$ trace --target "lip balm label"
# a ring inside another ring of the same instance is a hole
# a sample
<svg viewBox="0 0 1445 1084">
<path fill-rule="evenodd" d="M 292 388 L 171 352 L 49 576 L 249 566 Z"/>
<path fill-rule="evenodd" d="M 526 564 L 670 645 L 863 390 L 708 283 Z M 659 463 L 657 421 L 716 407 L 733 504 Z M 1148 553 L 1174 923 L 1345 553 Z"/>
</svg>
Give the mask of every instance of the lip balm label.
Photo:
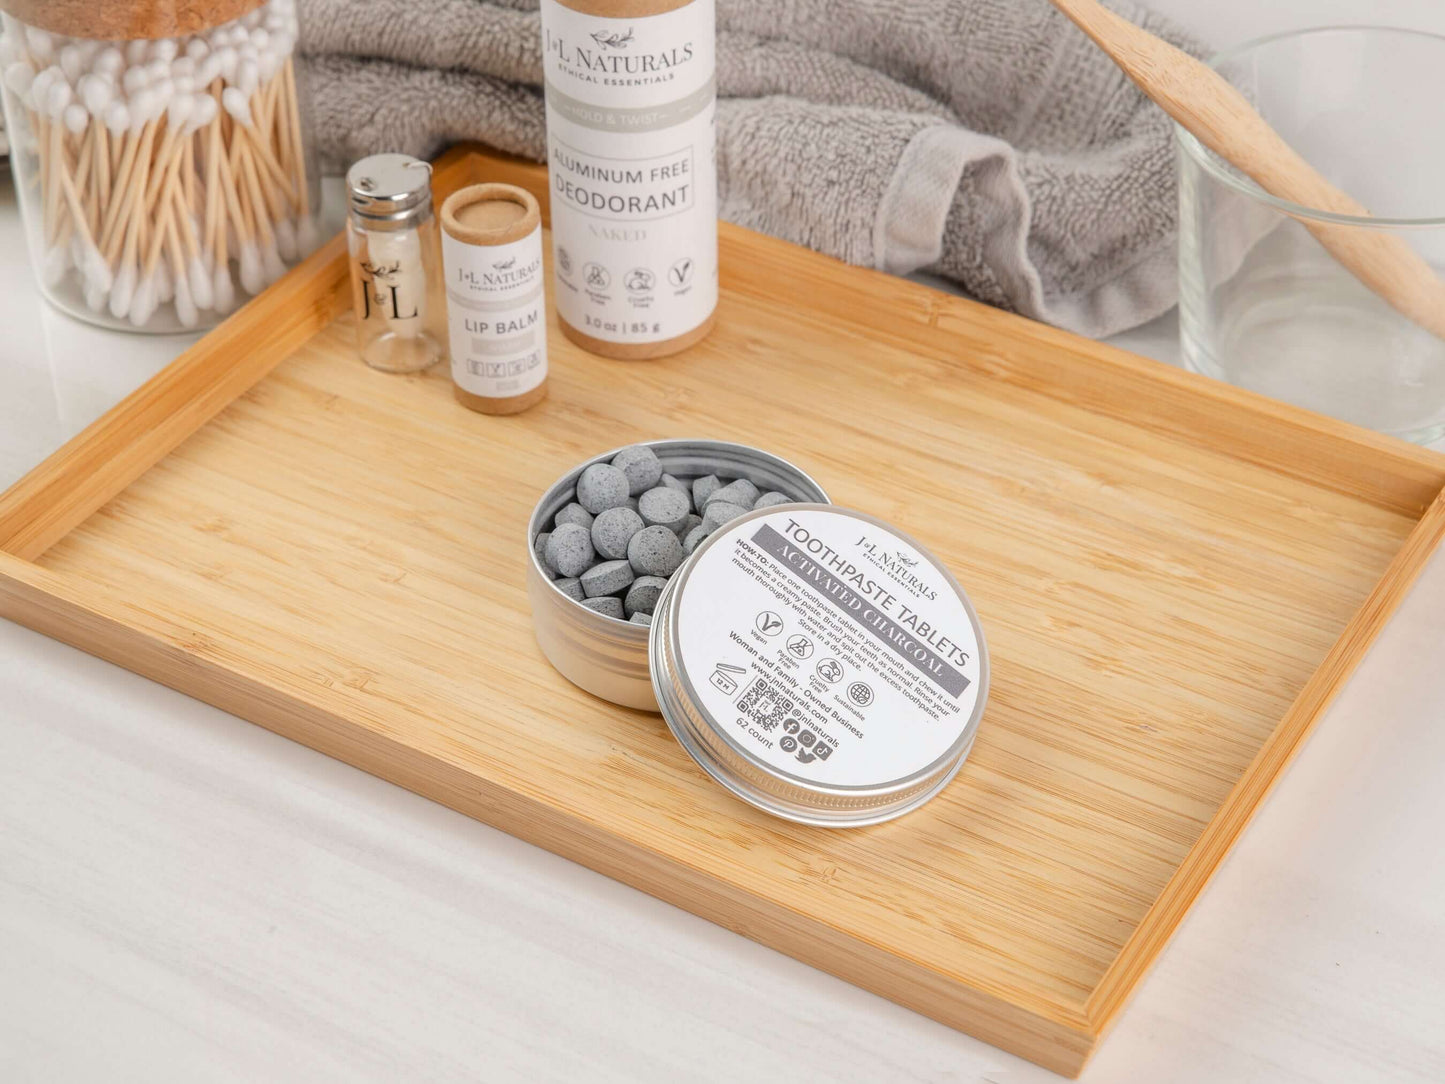
<svg viewBox="0 0 1445 1084">
<path fill-rule="evenodd" d="M 526 393 L 541 384 L 547 375 L 541 229 L 517 241 L 493 246 L 471 245 L 442 232 L 443 254 L 446 277 L 453 380 L 462 390 L 481 397 L 500 398 Z"/>
<path fill-rule="evenodd" d="M 542 0 L 542 16 L 549 173 L 558 312 L 569 325 L 595 338 L 618 343 L 649 343 L 676 337 L 700 326 L 715 309 L 718 292 L 714 0 L 698 0 L 667 13 L 637 18 L 605 18 L 581 13 L 554 0 Z"/>
<path fill-rule="evenodd" d="M 883 526 L 841 511 L 783 509 L 721 530 L 690 571 L 677 613 L 679 657 L 702 705 L 735 744 L 777 770 L 808 781 L 841 786 L 881 785 L 909 777 L 933 764 L 953 748 L 972 717 L 980 690 L 981 638 L 976 621 L 950 577 L 929 556 Z"/>
</svg>

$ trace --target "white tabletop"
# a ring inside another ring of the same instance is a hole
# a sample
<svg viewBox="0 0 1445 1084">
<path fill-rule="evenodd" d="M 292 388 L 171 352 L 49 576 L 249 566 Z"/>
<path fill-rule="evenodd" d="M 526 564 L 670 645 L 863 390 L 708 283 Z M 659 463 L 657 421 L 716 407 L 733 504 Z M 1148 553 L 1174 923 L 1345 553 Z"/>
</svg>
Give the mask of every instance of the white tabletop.
<svg viewBox="0 0 1445 1084">
<path fill-rule="evenodd" d="M 0 1081 L 673 1080 L 1045 1081 L 1053 1075 L 634 891 L 274 735 L 14 625 L 0 621 Z M 1445 691 L 1436 674 L 1445 620 L 1445 560 L 1437 556 L 1127 1008 L 1083 1077 L 1090 1082 L 1445 1081 Z M 44 308 L 25 262 L 12 193 L 0 190 L 0 489 L 50 453 L 187 344 L 94 331 Z M 1168 317 L 1119 340 L 1126 347 L 1172 361 L 1174 322 Z"/>
</svg>

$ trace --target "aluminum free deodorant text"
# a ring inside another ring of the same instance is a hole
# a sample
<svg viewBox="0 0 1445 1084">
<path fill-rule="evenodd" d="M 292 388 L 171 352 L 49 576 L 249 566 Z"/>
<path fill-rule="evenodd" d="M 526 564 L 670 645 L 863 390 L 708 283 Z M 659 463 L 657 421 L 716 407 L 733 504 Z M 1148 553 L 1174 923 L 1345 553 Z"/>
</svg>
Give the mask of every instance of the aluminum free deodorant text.
<svg viewBox="0 0 1445 1084">
<path fill-rule="evenodd" d="M 714 0 L 541 0 L 556 304 L 563 333 L 587 350 L 608 357 L 639 359 L 674 354 L 704 337 L 711 328 L 718 295 Z"/>
</svg>

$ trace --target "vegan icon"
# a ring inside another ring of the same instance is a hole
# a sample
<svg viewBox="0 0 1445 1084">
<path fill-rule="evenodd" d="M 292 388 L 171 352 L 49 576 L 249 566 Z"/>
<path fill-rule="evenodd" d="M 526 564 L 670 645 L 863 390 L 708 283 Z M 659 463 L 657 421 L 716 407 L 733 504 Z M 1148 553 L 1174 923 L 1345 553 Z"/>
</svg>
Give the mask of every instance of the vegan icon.
<svg viewBox="0 0 1445 1084">
<path fill-rule="evenodd" d="M 668 279 L 671 285 L 677 288 L 682 288 L 689 283 L 695 268 L 695 261 L 689 257 L 685 257 L 676 261 L 670 268 L 668 272 Z"/>
<path fill-rule="evenodd" d="M 764 611 L 758 615 L 755 625 L 759 632 L 766 636 L 775 636 L 784 629 L 784 622 L 777 614 L 771 611 Z"/>
</svg>

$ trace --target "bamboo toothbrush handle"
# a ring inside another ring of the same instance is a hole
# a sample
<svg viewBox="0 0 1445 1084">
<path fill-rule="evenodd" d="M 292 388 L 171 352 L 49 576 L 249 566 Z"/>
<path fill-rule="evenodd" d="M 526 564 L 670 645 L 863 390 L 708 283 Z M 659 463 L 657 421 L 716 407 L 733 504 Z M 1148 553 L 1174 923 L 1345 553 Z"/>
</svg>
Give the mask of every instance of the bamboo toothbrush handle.
<svg viewBox="0 0 1445 1084">
<path fill-rule="evenodd" d="M 1328 182 L 1267 123 L 1236 88 L 1207 65 L 1104 8 L 1097 0 L 1051 0 L 1054 6 L 1095 42 L 1150 99 L 1218 156 L 1231 163 L 1273 196 L 1310 208 L 1351 216 L 1369 216 L 1364 206 Z M 1398 235 L 1362 226 L 1341 226 L 1302 218 L 1307 227 L 1336 260 L 1403 315 L 1440 337 L 1445 339 L 1445 286 L 1425 260 Z"/>
</svg>

